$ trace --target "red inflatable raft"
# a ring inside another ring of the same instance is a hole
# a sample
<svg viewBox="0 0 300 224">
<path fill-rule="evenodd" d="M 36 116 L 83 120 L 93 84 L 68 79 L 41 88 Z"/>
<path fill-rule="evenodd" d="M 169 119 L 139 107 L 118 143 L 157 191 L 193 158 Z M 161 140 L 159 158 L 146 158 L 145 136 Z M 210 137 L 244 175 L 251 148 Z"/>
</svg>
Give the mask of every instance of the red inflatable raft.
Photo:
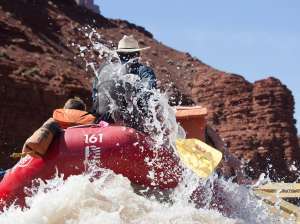
<svg viewBox="0 0 300 224">
<path fill-rule="evenodd" d="M 87 171 L 89 165 L 97 165 L 101 167 L 113 170 L 116 174 L 121 174 L 126 177 L 132 182 L 136 184 L 162 189 L 172 188 L 176 187 L 181 177 L 181 168 L 172 152 L 164 148 L 158 150 L 154 150 L 149 139 L 142 134 L 133 129 L 120 126 L 113 126 L 101 127 L 97 125 L 88 125 L 69 128 L 53 141 L 46 155 L 42 158 L 27 156 L 23 158 L 10 170 L 7 173 L 0 184 L 0 199 L 7 205 L 14 201 L 21 205 L 24 204 L 24 187 L 28 187 L 32 186 L 32 179 L 41 178 L 42 180 L 49 179 L 54 176 L 56 172 L 64 174 L 65 179 L 71 175 L 76 175 Z"/>
</svg>

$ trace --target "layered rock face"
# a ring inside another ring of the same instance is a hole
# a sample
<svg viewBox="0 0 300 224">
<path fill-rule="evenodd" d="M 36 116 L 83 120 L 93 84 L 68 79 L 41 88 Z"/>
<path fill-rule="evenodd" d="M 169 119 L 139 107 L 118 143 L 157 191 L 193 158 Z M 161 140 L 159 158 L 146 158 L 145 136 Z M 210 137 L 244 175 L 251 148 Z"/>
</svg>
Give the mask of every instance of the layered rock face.
<svg viewBox="0 0 300 224">
<path fill-rule="evenodd" d="M 294 107 L 294 101 L 291 92 L 278 80 L 274 78 L 270 78 L 256 82 L 252 84 L 248 82 L 242 77 L 237 75 L 214 72 L 208 76 L 200 75 L 194 79 L 192 94 L 194 100 L 206 106 L 210 112 L 208 118 L 212 126 L 216 128 L 227 144 L 229 150 L 242 159 L 248 164 L 248 171 L 252 176 L 257 178 L 261 172 L 266 172 L 273 178 L 286 178 L 286 180 L 293 180 L 294 176 L 288 171 L 291 164 L 295 164 L 299 167 L 299 147 L 296 137 L 295 120 L 293 119 Z"/>
<path fill-rule="evenodd" d="M 151 49 L 143 53 L 144 62 L 153 67 L 159 80 L 160 88 L 168 90 L 172 96 L 174 105 L 180 101 L 184 104 L 196 103 L 208 107 L 208 121 L 224 139 L 228 145 L 229 150 L 250 164 L 248 171 L 253 177 L 257 177 L 260 172 L 265 172 L 270 164 L 276 169 L 271 174 L 273 178 L 288 176 L 294 178 L 288 170 L 288 165 L 294 161 L 299 162 L 299 148 L 293 116 L 294 108 L 293 94 L 278 79 L 270 78 L 253 83 L 247 82 L 243 77 L 218 71 L 186 53 L 179 52 L 164 45 L 154 39 L 152 34 L 143 28 L 122 20 L 110 20 L 77 6 L 73 0 L 58 1 L 32 1 L 2 0 L 0 4 L 0 89 L 1 93 L 0 108 L 0 148 L 2 155 L 0 161 L 0 167 L 10 167 L 13 162 L 8 159 L 10 152 L 20 150 L 25 139 L 47 118 L 51 115 L 53 109 L 60 107 L 68 97 L 76 95 L 82 97 L 90 104 L 90 91 L 93 74 L 86 71 L 84 61 L 78 57 L 78 48 L 76 44 L 89 45 L 83 31 L 87 25 L 93 26 L 101 36 L 102 42 L 109 47 L 116 46 L 118 40 L 125 34 L 133 34 L 139 41 L 141 46 L 151 46 Z"/>
</svg>

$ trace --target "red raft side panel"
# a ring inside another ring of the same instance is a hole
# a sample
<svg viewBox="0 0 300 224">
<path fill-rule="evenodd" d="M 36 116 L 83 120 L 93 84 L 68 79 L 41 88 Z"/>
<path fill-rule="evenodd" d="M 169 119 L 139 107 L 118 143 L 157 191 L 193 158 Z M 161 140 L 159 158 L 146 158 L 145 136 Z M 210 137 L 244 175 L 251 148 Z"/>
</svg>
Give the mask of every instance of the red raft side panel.
<svg viewBox="0 0 300 224">
<path fill-rule="evenodd" d="M 99 161 L 98 166 L 113 170 L 116 174 L 121 174 L 126 177 L 134 183 L 147 186 L 158 187 L 161 189 L 177 187 L 181 174 L 181 170 L 173 154 L 169 150 L 163 148 L 156 150 L 151 145 L 150 141 L 146 139 L 144 135 L 140 134 L 136 130 L 119 126 L 110 126 L 100 129 L 94 127 L 86 128 L 73 128 L 69 129 L 65 136 L 66 143 L 63 161 L 68 161 L 63 169 L 65 171 L 72 171 L 77 168 L 90 161 Z M 75 155 L 75 157 L 70 157 L 70 155 Z M 78 160 L 78 155 L 82 158 Z"/>
<path fill-rule="evenodd" d="M 13 201 L 17 200 L 17 204 L 24 205 L 24 187 L 28 187 L 32 186 L 32 180 L 39 178 L 43 180 L 53 177 L 56 172 L 64 174 L 65 179 L 71 175 L 76 175 L 87 171 L 88 167 L 95 165 L 112 170 L 117 174 L 121 174 L 126 177 L 132 182 L 136 184 L 163 189 L 172 188 L 176 187 L 181 177 L 181 168 L 178 164 L 178 161 L 168 149 L 164 149 L 154 150 L 149 140 L 143 135 L 133 129 L 120 126 L 116 126 L 100 127 L 96 125 L 75 127 L 66 129 L 51 145 L 46 155 L 42 158 L 35 158 L 27 156 L 20 160 L 5 176 L 0 185 L 0 198 L 8 205 Z"/>
</svg>

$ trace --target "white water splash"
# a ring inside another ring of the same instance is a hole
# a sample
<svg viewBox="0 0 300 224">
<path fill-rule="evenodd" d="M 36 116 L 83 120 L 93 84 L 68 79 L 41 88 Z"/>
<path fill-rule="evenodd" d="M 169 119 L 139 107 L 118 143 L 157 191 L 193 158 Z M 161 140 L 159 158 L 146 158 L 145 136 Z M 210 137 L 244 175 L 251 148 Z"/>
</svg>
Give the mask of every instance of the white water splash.
<svg viewBox="0 0 300 224">
<path fill-rule="evenodd" d="M 94 179 L 89 175 L 70 176 L 65 182 L 62 177 L 56 177 L 46 183 L 41 182 L 40 186 L 31 190 L 33 194 L 25 199 L 28 207 L 23 209 L 13 206 L 4 211 L 0 216 L 0 223 L 7 224 L 76 224 L 96 224 L 100 223 L 113 224 L 132 224 L 143 223 L 148 224 L 153 223 L 172 224 L 176 223 L 203 224 L 224 224 L 260 223 L 258 224 L 281 223 L 290 223 L 285 220 L 281 220 L 277 217 L 269 215 L 263 205 L 249 193 L 249 189 L 234 184 L 219 180 L 220 184 L 226 190 L 221 194 L 226 194 L 224 206 L 230 206 L 234 208 L 231 218 L 226 217 L 216 210 L 206 208 L 196 209 L 194 204 L 187 200 L 189 194 L 187 188 L 183 184 L 177 188 L 166 202 L 159 202 L 153 197 L 147 197 L 138 195 L 130 184 L 130 180 L 120 175 L 116 175 L 111 171 L 105 170 L 102 174 L 101 178 Z M 205 194 L 211 190 L 208 183 Z M 194 184 L 197 180 L 194 178 Z"/>
<path fill-rule="evenodd" d="M 170 204 L 162 203 L 137 195 L 132 188 L 128 179 L 110 172 L 105 172 L 100 179 L 95 180 L 91 182 L 88 175 L 73 176 L 64 181 L 58 176 L 45 185 L 40 186 L 35 195 L 26 199 L 31 209 L 24 209 L 23 211 L 19 208 L 11 207 L 6 211 L 0 215 L 0 223 L 11 224 L 29 224 L 40 224 L 44 223 L 51 224 L 87 224 L 110 223 L 115 224 L 122 223 L 126 224 L 145 223 L 229 223 L 241 223 L 236 220 L 223 217 L 221 214 L 215 211 L 203 209 L 195 209 L 192 204 L 183 206 L 179 203 Z M 52 185 L 50 189 L 47 186 Z"/>
<path fill-rule="evenodd" d="M 147 80 L 143 80 L 134 74 L 128 74 L 128 68 L 137 61 L 139 61 L 139 58 L 134 58 L 125 63 L 122 63 L 118 55 L 114 49 L 111 49 L 103 43 L 104 41 L 99 33 L 98 33 L 93 29 L 89 30 L 88 28 L 84 28 L 85 34 L 89 40 L 88 46 L 78 46 L 80 54 L 91 55 L 91 52 L 98 52 L 97 56 L 93 55 L 89 57 L 85 57 L 87 67 L 92 69 L 97 81 L 96 87 L 99 93 L 98 98 L 101 103 L 97 109 L 101 112 L 107 108 L 101 108 L 106 103 L 104 98 L 110 101 L 109 110 L 114 118 L 120 116 L 120 110 L 124 111 L 125 108 L 119 108 L 123 106 L 117 99 L 122 98 L 126 105 L 126 110 L 128 113 L 127 119 L 134 122 L 134 118 L 139 119 L 138 127 L 147 131 L 156 142 L 156 148 L 173 145 L 178 136 L 184 137 L 183 132 L 179 132 L 180 128 L 176 122 L 175 110 L 168 105 L 168 95 L 157 89 L 150 89 Z M 143 106 L 147 107 L 146 111 L 138 104 L 147 104 Z M 125 121 L 125 126 L 131 126 L 130 122 Z M 116 93 L 118 91 L 121 93 Z"/>
</svg>

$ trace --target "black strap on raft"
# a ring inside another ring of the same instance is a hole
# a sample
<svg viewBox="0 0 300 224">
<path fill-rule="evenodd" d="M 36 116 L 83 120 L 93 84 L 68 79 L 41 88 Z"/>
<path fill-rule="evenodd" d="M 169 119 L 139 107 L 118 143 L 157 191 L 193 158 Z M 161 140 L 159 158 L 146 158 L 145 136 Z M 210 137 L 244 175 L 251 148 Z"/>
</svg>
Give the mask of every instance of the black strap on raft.
<svg viewBox="0 0 300 224">
<path fill-rule="evenodd" d="M 43 156 L 39 153 L 34 151 L 32 151 L 28 152 L 14 153 L 13 152 L 10 156 L 10 158 L 11 158 L 16 160 L 24 157 L 28 155 L 32 156 L 33 157 L 41 157 Z"/>
</svg>

